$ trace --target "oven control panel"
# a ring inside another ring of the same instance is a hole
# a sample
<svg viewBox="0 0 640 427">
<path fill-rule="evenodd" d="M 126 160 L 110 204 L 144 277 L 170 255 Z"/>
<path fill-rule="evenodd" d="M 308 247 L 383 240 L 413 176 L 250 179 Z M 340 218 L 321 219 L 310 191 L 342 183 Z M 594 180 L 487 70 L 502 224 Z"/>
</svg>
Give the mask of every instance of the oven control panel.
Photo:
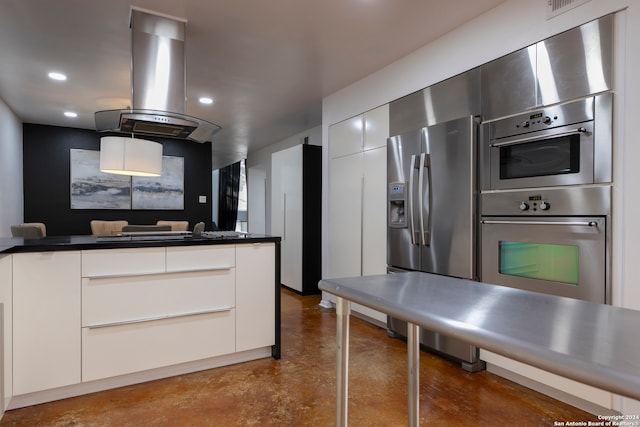
<svg viewBox="0 0 640 427">
<path fill-rule="evenodd" d="M 611 207 L 611 186 L 596 186 L 584 187 L 568 187 L 544 188 L 528 190 L 500 191 L 484 192 L 480 194 L 481 216 L 574 216 L 597 215 L 609 215 Z"/>
<path fill-rule="evenodd" d="M 549 201 L 543 200 L 542 195 L 538 194 L 527 197 L 529 198 L 525 201 L 521 201 L 518 208 L 522 211 L 530 211 L 528 210 L 535 211 L 539 210 L 546 211 L 550 209 L 551 205 Z"/>
</svg>

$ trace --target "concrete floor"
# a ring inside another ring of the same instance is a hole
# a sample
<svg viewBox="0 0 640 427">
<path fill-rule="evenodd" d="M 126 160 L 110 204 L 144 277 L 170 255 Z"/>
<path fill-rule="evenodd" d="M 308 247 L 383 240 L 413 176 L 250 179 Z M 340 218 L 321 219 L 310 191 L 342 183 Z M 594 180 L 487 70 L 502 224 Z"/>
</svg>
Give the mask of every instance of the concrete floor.
<svg viewBox="0 0 640 427">
<path fill-rule="evenodd" d="M 269 358 L 131 386 L 9 411 L 5 414 L 0 426 L 273 426 L 333 426 L 335 418 L 335 310 L 318 307 L 320 296 L 301 297 L 283 289 L 282 294 L 282 360 Z M 556 422 L 597 420 L 595 416 L 513 383 L 485 371 L 471 374 L 463 371 L 458 364 L 429 353 L 421 352 L 421 425 L 442 426 L 551 426 Z M 351 326 L 349 382 L 349 426 L 405 426 L 407 422 L 406 373 L 406 350 L 404 342 L 386 337 L 387 331 L 352 317 Z"/>
</svg>

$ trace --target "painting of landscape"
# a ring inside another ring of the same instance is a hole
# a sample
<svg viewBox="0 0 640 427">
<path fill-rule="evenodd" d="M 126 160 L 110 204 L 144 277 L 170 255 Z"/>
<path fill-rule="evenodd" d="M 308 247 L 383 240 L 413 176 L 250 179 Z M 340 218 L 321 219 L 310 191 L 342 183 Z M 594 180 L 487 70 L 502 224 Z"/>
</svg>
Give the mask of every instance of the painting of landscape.
<svg viewBox="0 0 640 427">
<path fill-rule="evenodd" d="M 71 149 L 70 154 L 71 209 L 131 209 L 131 178 L 127 176 L 104 173 L 100 172 L 100 152 L 93 150 Z"/>
<path fill-rule="evenodd" d="M 133 177 L 132 184 L 132 209 L 143 209 L 184 210 L 184 158 L 180 157 L 163 156 L 162 175 L 159 177 Z"/>
</svg>

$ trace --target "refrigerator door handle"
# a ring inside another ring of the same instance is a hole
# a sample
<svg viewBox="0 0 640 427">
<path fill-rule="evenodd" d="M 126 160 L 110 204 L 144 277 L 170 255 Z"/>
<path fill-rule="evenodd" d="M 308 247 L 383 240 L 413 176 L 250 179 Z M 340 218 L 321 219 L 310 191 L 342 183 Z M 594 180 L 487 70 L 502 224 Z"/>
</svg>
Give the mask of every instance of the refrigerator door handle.
<svg viewBox="0 0 640 427">
<path fill-rule="evenodd" d="M 430 155 L 425 153 L 421 153 L 419 167 L 420 167 L 419 178 L 419 190 L 420 216 L 420 228 L 421 244 L 424 246 L 429 246 L 430 242 L 431 214 L 431 199 L 432 189 L 430 167 Z M 425 169 L 427 173 L 428 184 L 427 186 L 428 192 L 428 205 L 429 215 L 427 218 L 427 227 L 425 230 L 424 205 L 424 200 L 423 199 L 424 193 Z"/>
<path fill-rule="evenodd" d="M 408 191 L 409 197 L 409 216 L 410 222 L 411 244 L 416 245 L 415 232 L 414 207 L 414 176 L 416 155 L 412 155 L 410 160 L 409 187 Z"/>
<path fill-rule="evenodd" d="M 420 218 L 420 239 L 422 245 L 426 245 L 424 233 L 424 204 L 423 195 L 424 187 L 423 189 L 424 179 L 424 167 L 425 153 L 421 153 L 418 166 L 419 168 L 419 176 L 418 195 Z"/>
</svg>

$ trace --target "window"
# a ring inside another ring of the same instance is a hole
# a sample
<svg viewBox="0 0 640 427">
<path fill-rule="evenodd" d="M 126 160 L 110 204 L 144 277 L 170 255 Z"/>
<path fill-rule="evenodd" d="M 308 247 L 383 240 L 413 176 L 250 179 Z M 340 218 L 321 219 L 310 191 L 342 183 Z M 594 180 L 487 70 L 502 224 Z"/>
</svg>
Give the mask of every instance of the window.
<svg viewBox="0 0 640 427">
<path fill-rule="evenodd" d="M 579 267 L 579 248 L 575 246 L 537 243 L 500 241 L 499 248 L 500 259 L 499 272 L 502 274 L 535 279 L 554 281 L 574 285 L 578 285 Z"/>
<path fill-rule="evenodd" d="M 236 224 L 236 231 L 241 232 L 247 232 L 248 228 L 248 217 L 247 190 L 246 167 L 246 160 L 242 160 L 240 168 L 240 178 L 238 198 L 238 208 Z"/>
</svg>

